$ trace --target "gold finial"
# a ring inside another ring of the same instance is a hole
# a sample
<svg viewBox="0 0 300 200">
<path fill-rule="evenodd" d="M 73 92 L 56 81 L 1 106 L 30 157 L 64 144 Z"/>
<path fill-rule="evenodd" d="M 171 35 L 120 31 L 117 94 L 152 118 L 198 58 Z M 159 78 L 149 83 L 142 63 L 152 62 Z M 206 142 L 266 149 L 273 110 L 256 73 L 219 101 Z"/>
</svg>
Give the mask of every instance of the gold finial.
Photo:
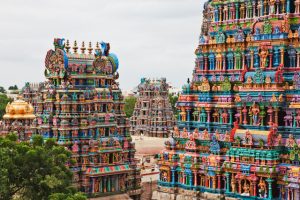
<svg viewBox="0 0 300 200">
<path fill-rule="evenodd" d="M 98 43 L 97 41 L 95 51 L 100 51 L 99 45 L 99 41 Z"/>
<path fill-rule="evenodd" d="M 69 39 L 68 41 L 67 39 L 65 48 L 67 53 L 69 53 L 70 46 L 69 43 Z"/>
<path fill-rule="evenodd" d="M 86 50 L 84 41 L 82 42 L 81 53 L 84 54 L 85 53 L 85 49 Z"/>
<path fill-rule="evenodd" d="M 77 45 L 77 41 L 75 39 L 74 44 L 73 48 L 75 54 L 76 52 L 77 54 L 77 49 L 78 49 Z"/>
<path fill-rule="evenodd" d="M 91 54 L 92 54 L 92 50 L 93 50 L 91 42 L 89 42 L 88 53 Z"/>
</svg>

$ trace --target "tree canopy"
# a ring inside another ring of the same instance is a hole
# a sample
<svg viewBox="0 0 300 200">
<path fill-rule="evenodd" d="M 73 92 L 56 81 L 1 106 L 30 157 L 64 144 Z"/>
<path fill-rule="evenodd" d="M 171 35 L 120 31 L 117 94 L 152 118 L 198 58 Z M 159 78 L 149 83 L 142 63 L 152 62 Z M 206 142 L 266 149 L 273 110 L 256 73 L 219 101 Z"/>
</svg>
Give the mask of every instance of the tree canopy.
<svg viewBox="0 0 300 200">
<path fill-rule="evenodd" d="M 177 112 L 176 105 L 177 100 L 178 102 L 178 95 L 175 95 L 169 94 L 169 100 L 173 110 L 174 114 L 178 113 Z"/>
<path fill-rule="evenodd" d="M 132 116 L 134 110 L 135 104 L 137 100 L 136 97 L 132 96 L 129 96 L 125 98 L 125 106 L 124 110 L 126 115 L 127 118 L 128 116 L 128 118 Z"/>
<path fill-rule="evenodd" d="M 0 93 L 1 93 L 5 94 L 6 92 L 5 88 L 1 86 L 0 87 Z"/>
<path fill-rule="evenodd" d="M 16 85 L 12 86 L 11 86 L 7 89 L 10 90 L 18 90 L 18 86 Z"/>
<path fill-rule="evenodd" d="M 54 139 L 49 139 L 46 141 L 40 136 L 32 136 L 32 142 L 18 142 L 16 134 L 10 134 L 5 138 L 0 138 L 0 186 L 0 199 L 3 200 L 22 199 L 29 200 L 58 200 L 62 199 L 75 200 L 83 200 L 87 198 L 75 190 L 72 186 L 72 173 L 66 164 L 71 162 L 71 153 L 62 146 L 57 145 Z"/>
<path fill-rule="evenodd" d="M 11 98 L 7 97 L 8 96 L 4 94 L 0 94 L 0 119 L 2 118 L 5 113 L 5 110 L 8 102 L 11 102 L 12 100 Z"/>
</svg>

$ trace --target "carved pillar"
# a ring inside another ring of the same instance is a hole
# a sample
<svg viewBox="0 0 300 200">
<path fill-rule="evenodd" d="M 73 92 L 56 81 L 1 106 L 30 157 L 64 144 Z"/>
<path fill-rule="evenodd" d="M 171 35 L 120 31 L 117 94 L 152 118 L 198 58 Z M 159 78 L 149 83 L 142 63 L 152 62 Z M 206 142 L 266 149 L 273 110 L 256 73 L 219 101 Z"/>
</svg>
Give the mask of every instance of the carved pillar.
<svg viewBox="0 0 300 200">
<path fill-rule="evenodd" d="M 204 66 L 206 72 L 208 69 L 208 59 L 207 55 L 204 55 Z"/>
<path fill-rule="evenodd" d="M 175 170 L 173 166 L 171 170 L 172 174 L 172 184 L 175 184 Z"/>
<path fill-rule="evenodd" d="M 244 69 L 245 67 L 245 54 L 243 50 L 242 55 L 242 65 L 240 69 Z"/>
<path fill-rule="evenodd" d="M 280 51 L 280 61 L 281 65 L 285 66 L 284 65 L 284 48 L 281 48 Z"/>
<path fill-rule="evenodd" d="M 210 123 L 210 108 L 206 109 L 205 108 L 207 115 L 207 123 Z"/>
<path fill-rule="evenodd" d="M 257 196 L 256 187 L 256 182 L 253 182 L 253 196 Z"/>
<path fill-rule="evenodd" d="M 230 109 L 228 110 L 229 118 L 229 124 L 232 124 L 232 109 Z"/>
<path fill-rule="evenodd" d="M 189 123 L 190 119 L 190 114 L 191 110 L 189 109 L 187 109 L 187 120 Z"/>
<path fill-rule="evenodd" d="M 239 3 L 236 3 L 235 6 L 236 15 L 236 19 L 239 19 L 239 11 L 240 11 L 239 7 Z"/>
<path fill-rule="evenodd" d="M 242 191 L 242 187 L 241 180 L 239 180 L 239 192 L 241 195 Z"/>
<path fill-rule="evenodd" d="M 210 179 L 209 181 L 210 177 L 209 176 L 205 176 L 205 180 L 206 184 L 205 182 L 205 187 L 209 188 L 209 183 Z"/>
<path fill-rule="evenodd" d="M 220 109 L 219 112 L 219 123 L 222 124 L 223 122 L 222 114 L 223 110 L 224 109 Z"/>
<path fill-rule="evenodd" d="M 194 171 L 194 185 L 196 188 L 198 184 L 197 181 L 197 171 Z"/>
<path fill-rule="evenodd" d="M 221 189 L 221 175 L 217 175 L 218 179 L 218 189 Z"/>
<path fill-rule="evenodd" d="M 243 117 L 244 119 L 242 123 L 245 124 L 247 124 L 247 109 L 245 105 L 242 111 L 243 113 Z"/>
<path fill-rule="evenodd" d="M 252 3 L 253 17 L 254 19 L 256 16 L 256 4 L 254 0 Z M 250 17 L 251 19 L 251 16 Z"/>
<path fill-rule="evenodd" d="M 274 120 L 277 125 L 278 125 L 278 114 L 279 108 L 277 106 L 275 109 L 275 119 Z"/>
<path fill-rule="evenodd" d="M 222 18 L 222 12 L 223 14 L 222 10 L 222 6 L 217 7 L 219 8 L 219 21 L 220 21 L 224 20 Z"/>
<path fill-rule="evenodd" d="M 223 56 L 223 60 L 222 58 L 223 62 L 223 69 L 225 72 L 226 68 L 226 57 L 225 56 L 226 54 L 224 52 Z"/>
<path fill-rule="evenodd" d="M 230 174 L 227 172 L 225 173 L 226 177 L 226 193 L 230 192 Z"/>
<path fill-rule="evenodd" d="M 272 190 L 272 185 L 273 179 L 269 178 L 265 180 L 268 182 L 268 199 L 273 199 Z"/>
<path fill-rule="evenodd" d="M 273 54 L 272 52 L 274 51 L 272 49 L 268 50 L 270 51 L 269 56 L 269 69 L 273 68 L 272 67 L 273 61 L 272 62 Z"/>
<path fill-rule="evenodd" d="M 298 50 L 297 53 L 297 62 L 296 67 L 299 68 L 300 68 L 300 58 Z"/>
<path fill-rule="evenodd" d="M 289 13 L 290 13 L 290 0 L 287 0 L 286 5 L 286 12 Z"/>
<path fill-rule="evenodd" d="M 216 189 L 216 176 L 213 176 L 213 189 Z"/>
<path fill-rule="evenodd" d="M 193 183 L 192 178 L 192 173 L 190 171 L 189 176 L 189 186 L 192 187 L 192 181 Z"/>
</svg>

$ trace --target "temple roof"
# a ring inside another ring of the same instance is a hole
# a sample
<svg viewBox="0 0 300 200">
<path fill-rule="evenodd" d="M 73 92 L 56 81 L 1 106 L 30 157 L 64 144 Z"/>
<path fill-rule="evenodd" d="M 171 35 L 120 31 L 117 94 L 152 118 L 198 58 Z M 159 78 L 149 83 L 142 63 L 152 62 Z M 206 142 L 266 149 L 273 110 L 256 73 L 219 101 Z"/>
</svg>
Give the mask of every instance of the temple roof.
<svg viewBox="0 0 300 200">
<path fill-rule="evenodd" d="M 3 119 L 34 119 L 36 116 L 32 113 L 34 113 L 34 109 L 32 105 L 30 103 L 26 102 L 19 97 L 19 98 L 11 103 L 8 103 L 6 107 L 6 113 L 3 117 Z"/>
</svg>

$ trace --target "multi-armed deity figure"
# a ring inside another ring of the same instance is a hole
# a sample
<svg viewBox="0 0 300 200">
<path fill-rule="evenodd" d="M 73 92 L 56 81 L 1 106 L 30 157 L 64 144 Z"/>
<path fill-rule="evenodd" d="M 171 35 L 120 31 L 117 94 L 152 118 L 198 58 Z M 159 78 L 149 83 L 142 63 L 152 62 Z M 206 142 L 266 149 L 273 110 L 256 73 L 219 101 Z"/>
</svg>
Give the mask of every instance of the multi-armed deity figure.
<svg viewBox="0 0 300 200">
<path fill-rule="evenodd" d="M 158 162 L 161 170 L 164 174 L 165 178 L 159 181 L 158 197 L 165 197 L 213 199 L 229 198 L 234 199 L 300 199 L 299 189 L 300 185 L 299 147 L 300 143 L 300 80 L 299 76 L 300 70 L 300 4 L 298 0 L 269 1 L 253 0 L 229 1 L 213 0 L 205 3 L 202 32 L 195 52 L 196 58 L 192 81 L 183 86 L 183 90 L 177 103 L 177 108 L 179 112 L 176 133 L 166 144 L 166 148 L 161 154 Z M 191 138 L 192 134 L 199 136 Z"/>
</svg>

